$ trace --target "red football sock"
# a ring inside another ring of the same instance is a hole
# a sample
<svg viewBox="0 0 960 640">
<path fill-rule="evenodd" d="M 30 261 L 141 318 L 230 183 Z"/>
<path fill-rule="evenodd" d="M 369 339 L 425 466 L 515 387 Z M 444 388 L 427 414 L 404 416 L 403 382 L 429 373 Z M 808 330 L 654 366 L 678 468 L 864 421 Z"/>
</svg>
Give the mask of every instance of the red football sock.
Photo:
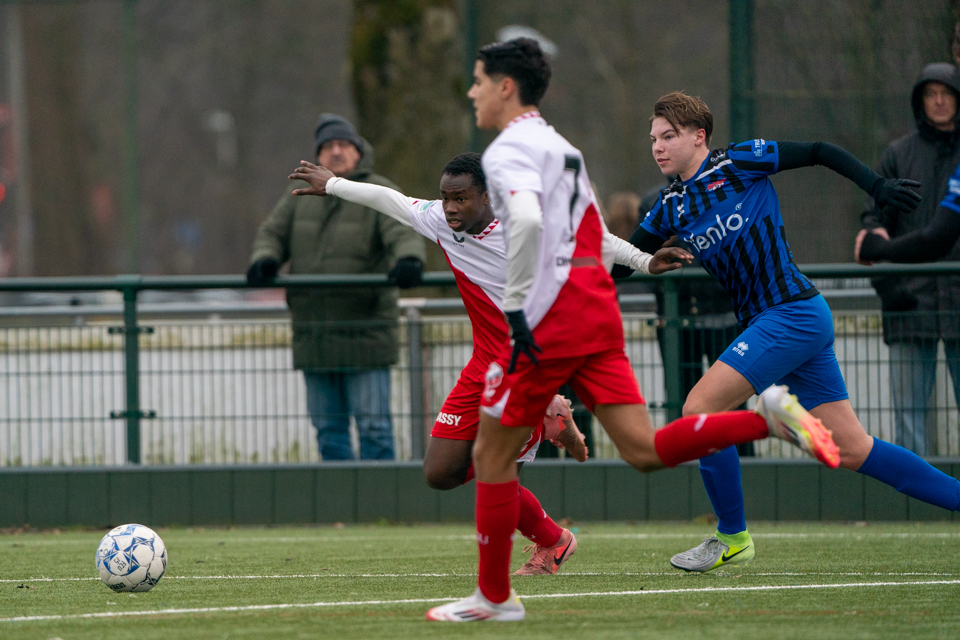
<svg viewBox="0 0 960 640">
<path fill-rule="evenodd" d="M 734 411 L 711 414 L 703 414 L 686 416 L 672 422 L 655 433 L 655 449 L 661 460 L 670 468 L 683 462 L 697 459 L 717 452 L 729 446 L 769 437 L 769 429 L 765 418 L 752 411 Z"/>
<path fill-rule="evenodd" d="M 562 529 L 544 510 L 535 495 L 521 485 L 519 491 L 520 506 L 518 528 L 523 536 L 541 546 L 550 547 L 556 545 L 562 534 Z"/>
<path fill-rule="evenodd" d="M 518 524 L 520 509 L 519 486 L 518 479 L 505 483 L 476 483 L 476 522 L 479 553 L 478 586 L 485 597 L 493 603 L 504 603 L 509 597 L 511 588 L 509 567 L 511 558 L 513 536 Z"/>
</svg>

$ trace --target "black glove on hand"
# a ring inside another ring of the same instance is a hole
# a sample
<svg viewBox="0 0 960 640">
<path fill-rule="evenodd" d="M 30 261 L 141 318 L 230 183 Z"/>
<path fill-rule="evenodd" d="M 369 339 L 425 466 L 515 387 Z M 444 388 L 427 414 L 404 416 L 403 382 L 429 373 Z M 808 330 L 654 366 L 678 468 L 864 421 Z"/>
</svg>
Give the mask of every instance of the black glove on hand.
<svg viewBox="0 0 960 640">
<path fill-rule="evenodd" d="M 421 261 L 415 257 L 410 256 L 400 258 L 388 274 L 388 280 L 403 289 L 419 286 L 422 281 L 422 272 L 423 266 Z"/>
<path fill-rule="evenodd" d="M 859 255 L 861 261 L 874 262 L 882 259 L 880 254 L 884 244 L 890 242 L 878 234 L 869 231 L 862 240 Z"/>
<path fill-rule="evenodd" d="M 278 272 L 280 265 L 279 261 L 271 257 L 266 257 L 253 262 L 248 269 L 246 276 L 247 281 L 249 285 L 258 287 L 266 285 L 275 277 Z"/>
<path fill-rule="evenodd" d="M 899 179 L 886 179 L 877 182 L 872 195 L 877 205 L 881 208 L 889 206 L 902 213 L 908 213 L 915 210 L 922 197 L 909 187 L 918 188 L 922 185 L 918 182 L 913 180 Z"/>
<path fill-rule="evenodd" d="M 542 354 L 542 349 L 537 345 L 522 310 L 507 312 L 505 314 L 511 329 L 512 352 L 507 374 L 511 373 L 515 370 L 520 354 L 524 354 L 536 365 L 540 363 L 534 352 Z"/>
</svg>

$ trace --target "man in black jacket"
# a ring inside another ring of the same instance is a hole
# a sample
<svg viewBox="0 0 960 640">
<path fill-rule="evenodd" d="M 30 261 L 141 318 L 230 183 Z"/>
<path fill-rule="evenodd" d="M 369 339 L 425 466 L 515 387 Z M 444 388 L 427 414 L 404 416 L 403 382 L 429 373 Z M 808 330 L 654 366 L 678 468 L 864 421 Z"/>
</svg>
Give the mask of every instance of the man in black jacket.
<svg viewBox="0 0 960 640">
<path fill-rule="evenodd" d="M 874 278 L 873 283 L 882 301 L 884 341 L 890 346 L 890 385 L 895 414 L 896 442 L 920 455 L 931 454 L 925 430 L 927 408 L 935 379 L 938 342 L 944 340 L 955 396 L 960 404 L 960 324 L 955 316 L 960 303 L 960 277 L 898 276 Z M 922 229 L 930 223 L 947 191 L 949 178 L 960 162 L 960 70 L 950 63 L 934 63 L 926 66 L 914 86 L 911 103 L 918 129 L 890 144 L 881 156 L 878 171 L 884 178 L 905 178 L 920 182 L 921 203 L 912 213 L 899 215 L 893 210 L 880 210 L 872 201 L 862 216 L 864 227 L 894 238 Z M 960 243 L 955 243 L 942 259 L 960 261 Z"/>
</svg>

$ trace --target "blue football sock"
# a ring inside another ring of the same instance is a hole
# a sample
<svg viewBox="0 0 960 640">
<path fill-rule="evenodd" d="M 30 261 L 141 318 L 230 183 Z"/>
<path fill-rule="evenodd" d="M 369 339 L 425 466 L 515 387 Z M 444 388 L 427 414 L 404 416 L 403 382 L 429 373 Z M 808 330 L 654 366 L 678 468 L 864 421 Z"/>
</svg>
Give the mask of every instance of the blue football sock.
<svg viewBox="0 0 960 640">
<path fill-rule="evenodd" d="M 720 452 L 700 459 L 700 471 L 705 488 L 718 519 L 718 531 L 723 534 L 732 535 L 746 531 L 744 504 L 740 470 L 739 456 L 735 446 L 730 446 Z"/>
<path fill-rule="evenodd" d="M 951 511 L 960 510 L 960 481 L 938 470 L 912 452 L 874 437 L 872 450 L 858 471 L 887 484 L 909 496 Z"/>
</svg>

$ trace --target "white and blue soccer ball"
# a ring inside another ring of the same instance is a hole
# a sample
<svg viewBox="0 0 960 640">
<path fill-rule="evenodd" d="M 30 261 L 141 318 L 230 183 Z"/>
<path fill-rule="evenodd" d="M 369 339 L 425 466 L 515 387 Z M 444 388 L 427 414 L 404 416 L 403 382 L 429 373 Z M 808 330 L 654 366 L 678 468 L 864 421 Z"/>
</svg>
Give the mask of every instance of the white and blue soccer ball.
<svg viewBox="0 0 960 640">
<path fill-rule="evenodd" d="M 116 592 L 145 592 L 153 588 L 164 574 L 167 562 L 166 548 L 160 537 L 150 528 L 137 524 L 125 524 L 112 529 L 101 541 L 96 554 L 96 566 L 100 577 L 106 586 Z"/>
</svg>

